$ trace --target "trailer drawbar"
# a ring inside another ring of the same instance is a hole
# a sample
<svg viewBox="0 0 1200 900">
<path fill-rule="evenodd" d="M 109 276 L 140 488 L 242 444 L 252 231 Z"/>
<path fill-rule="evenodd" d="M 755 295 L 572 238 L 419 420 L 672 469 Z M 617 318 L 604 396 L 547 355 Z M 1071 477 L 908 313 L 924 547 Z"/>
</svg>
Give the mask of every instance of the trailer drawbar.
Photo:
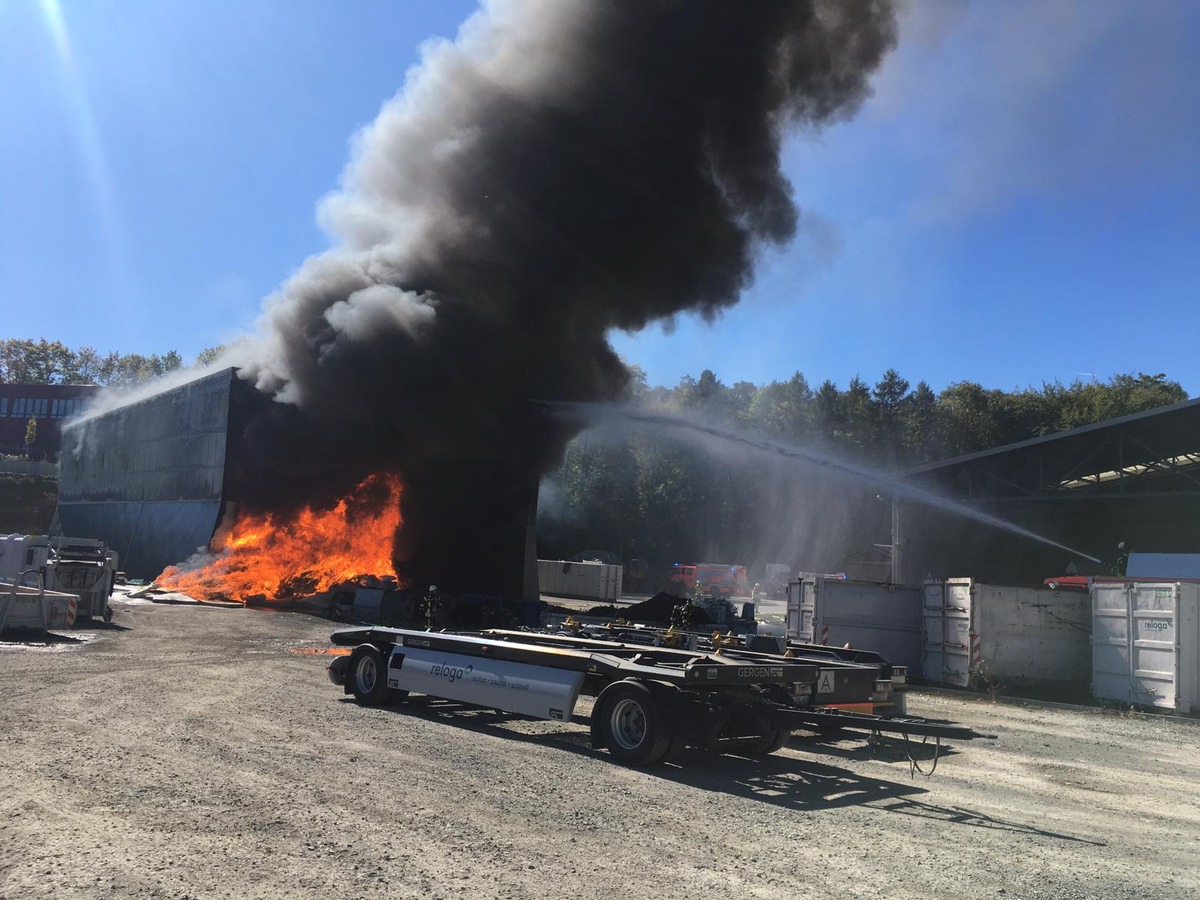
<svg viewBox="0 0 1200 900">
<path fill-rule="evenodd" d="M 688 746 L 761 757 L 783 747 L 795 729 L 858 731 L 876 737 L 884 734 L 964 740 L 990 736 L 953 723 L 862 712 L 866 709 L 888 709 L 892 682 L 882 677 L 878 663 L 842 660 L 825 652 L 811 656 L 757 652 L 727 646 L 710 652 L 558 634 L 496 630 L 474 633 L 429 632 L 382 627 L 339 629 L 330 637 L 335 645 L 353 648 L 349 655 L 336 657 L 327 669 L 330 679 L 363 704 L 379 705 L 403 699 L 411 692 L 542 719 L 570 721 L 580 694 L 596 697 L 591 718 L 592 747 L 605 747 L 615 759 L 630 766 L 646 766 L 675 758 Z"/>
</svg>

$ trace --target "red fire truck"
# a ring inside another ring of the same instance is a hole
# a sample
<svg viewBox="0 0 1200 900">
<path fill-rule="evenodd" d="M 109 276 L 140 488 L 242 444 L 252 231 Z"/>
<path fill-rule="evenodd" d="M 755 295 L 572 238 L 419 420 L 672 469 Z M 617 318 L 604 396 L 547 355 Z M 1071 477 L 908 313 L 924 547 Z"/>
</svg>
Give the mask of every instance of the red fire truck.
<svg viewBox="0 0 1200 900">
<path fill-rule="evenodd" d="M 726 564 L 683 564 L 675 563 L 669 580 L 672 585 L 677 585 L 687 592 L 692 592 L 699 586 L 701 590 L 728 597 L 735 596 L 749 596 L 750 586 L 746 567 Z"/>
</svg>

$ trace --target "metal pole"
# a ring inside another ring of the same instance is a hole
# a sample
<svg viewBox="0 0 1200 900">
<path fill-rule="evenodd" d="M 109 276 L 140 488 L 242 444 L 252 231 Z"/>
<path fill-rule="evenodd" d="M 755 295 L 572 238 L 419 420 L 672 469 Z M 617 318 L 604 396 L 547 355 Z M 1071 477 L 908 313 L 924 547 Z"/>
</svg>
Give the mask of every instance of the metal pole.
<svg viewBox="0 0 1200 900">
<path fill-rule="evenodd" d="M 894 585 L 902 582 L 901 524 L 900 503 L 897 498 L 893 496 L 891 510 L 892 516 L 891 531 L 890 582 Z"/>
</svg>

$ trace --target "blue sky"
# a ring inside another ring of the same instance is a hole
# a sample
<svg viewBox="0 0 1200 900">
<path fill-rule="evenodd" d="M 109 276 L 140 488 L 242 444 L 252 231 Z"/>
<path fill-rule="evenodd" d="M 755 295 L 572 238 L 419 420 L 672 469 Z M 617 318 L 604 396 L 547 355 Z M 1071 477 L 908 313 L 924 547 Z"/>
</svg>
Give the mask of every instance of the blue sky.
<svg viewBox="0 0 1200 900">
<path fill-rule="evenodd" d="M 1129 372 L 1165 373 L 1200 395 L 1196 284 L 1200 277 L 1200 5 L 1182 0 L 975 3 L 913 3 L 902 20 L 900 45 L 875 78 L 875 93 L 856 117 L 818 134 L 792 135 L 784 162 L 803 212 L 801 232 L 789 247 L 764 253 L 756 283 L 739 304 L 711 324 L 689 319 L 612 339 L 622 356 L 646 369 L 652 384 L 670 385 L 710 367 L 723 382 L 784 380 L 800 369 L 815 384 L 829 377 L 843 387 L 856 374 L 873 383 L 890 366 L 937 389 L 965 379 L 1004 389 Z M 354 135 L 401 86 L 425 38 L 452 35 L 475 4 L 453 0 L 216 2 L 0 0 L 0 337 L 44 337 L 104 351 L 195 353 L 252 328 L 264 298 L 330 240 L 315 223 L 317 201 L 336 188 Z"/>
</svg>

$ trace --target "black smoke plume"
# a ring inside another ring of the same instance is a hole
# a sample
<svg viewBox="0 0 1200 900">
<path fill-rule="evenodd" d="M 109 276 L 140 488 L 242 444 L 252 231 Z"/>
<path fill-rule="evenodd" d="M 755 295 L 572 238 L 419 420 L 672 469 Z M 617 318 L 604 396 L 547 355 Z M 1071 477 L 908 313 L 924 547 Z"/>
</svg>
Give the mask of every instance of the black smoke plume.
<svg viewBox="0 0 1200 900">
<path fill-rule="evenodd" d="M 273 506 L 330 499 L 372 471 L 397 471 L 408 485 L 397 557 L 414 579 L 486 590 L 489 575 L 453 574 L 463 567 L 489 568 L 488 553 L 507 557 L 513 546 L 496 547 L 495 534 L 526 523 L 539 476 L 556 464 L 572 430 L 530 400 L 583 401 L 619 398 L 627 374 L 605 338 L 611 328 L 634 330 L 689 310 L 711 319 L 749 285 L 758 248 L 788 241 L 798 224 L 791 186 L 778 167 L 781 141 L 789 126 L 817 126 L 851 115 L 869 92 L 868 77 L 896 40 L 895 12 L 887 0 L 754 0 L 493 0 L 463 26 L 456 41 L 431 43 L 401 91 L 359 136 L 339 191 L 321 204 L 321 218 L 338 247 L 308 260 L 266 305 L 258 337 L 238 347 L 229 359 L 264 394 L 281 401 L 260 415 L 244 436 L 253 459 L 241 491 L 253 502 Z"/>
</svg>

